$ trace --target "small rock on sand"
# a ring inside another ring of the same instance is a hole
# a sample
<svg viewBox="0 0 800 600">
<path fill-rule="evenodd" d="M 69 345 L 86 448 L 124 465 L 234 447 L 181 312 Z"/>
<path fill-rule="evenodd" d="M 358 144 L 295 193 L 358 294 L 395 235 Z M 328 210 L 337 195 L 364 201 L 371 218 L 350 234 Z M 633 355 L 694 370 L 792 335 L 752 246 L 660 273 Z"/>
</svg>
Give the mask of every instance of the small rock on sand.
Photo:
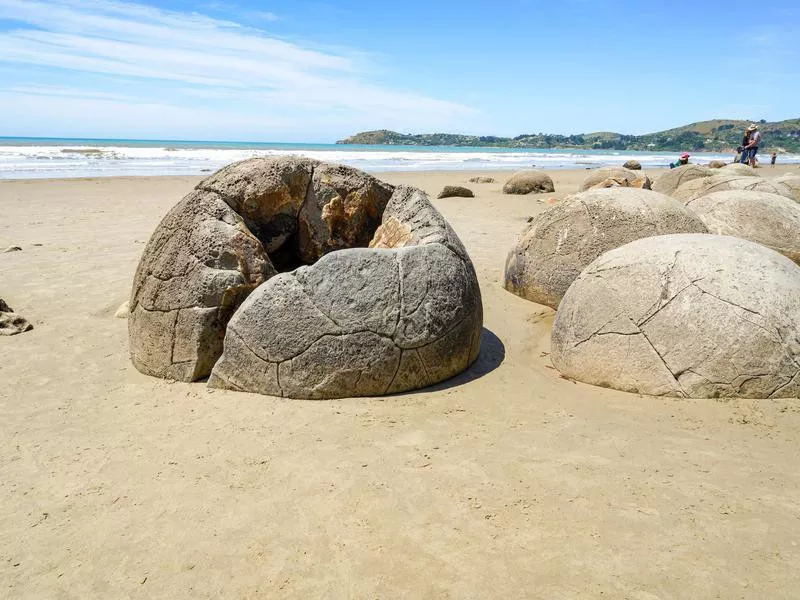
<svg viewBox="0 0 800 600">
<path fill-rule="evenodd" d="M 21 247 L 17 246 L 9 246 L 3 250 L 3 253 L 8 253 L 12 252 L 21 251 L 22 249 Z"/>
<path fill-rule="evenodd" d="M 127 319 L 129 316 L 129 301 L 125 301 L 125 302 L 121 304 L 115 313 L 115 318 Z"/>
</svg>

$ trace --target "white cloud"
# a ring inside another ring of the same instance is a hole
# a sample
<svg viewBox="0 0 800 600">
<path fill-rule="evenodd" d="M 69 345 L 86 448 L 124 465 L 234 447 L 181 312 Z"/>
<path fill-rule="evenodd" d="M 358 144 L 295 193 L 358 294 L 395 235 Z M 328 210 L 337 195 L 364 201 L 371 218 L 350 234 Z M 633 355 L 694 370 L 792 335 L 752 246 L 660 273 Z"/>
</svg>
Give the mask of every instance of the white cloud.
<svg viewBox="0 0 800 600">
<path fill-rule="evenodd" d="M 37 85 L 41 81 L 13 81 L 18 97 L 26 85 L 28 95 L 75 96 L 75 90 L 82 90 L 86 98 L 123 101 L 103 84 L 120 77 L 141 81 L 136 94 L 149 106 L 147 115 L 153 117 L 152 106 L 195 107 L 199 101 L 210 103 L 216 118 L 237 120 L 224 110 L 226 101 L 236 102 L 240 111 L 253 115 L 266 125 L 265 114 L 275 111 L 284 121 L 304 123 L 329 116 L 357 124 L 381 126 L 384 122 L 444 126 L 474 115 L 476 111 L 459 103 L 435 98 L 414 92 L 393 90 L 366 81 L 361 58 L 357 53 L 322 51 L 272 37 L 259 30 L 198 14 L 167 11 L 136 3 L 111 0 L 0 0 L 0 18 L 14 21 L 12 27 L 0 33 L 0 64 L 15 66 L 31 65 L 66 75 L 73 93 L 65 94 L 64 89 Z M 261 13 L 262 21 L 277 19 L 273 13 Z M 87 87 L 87 81 L 94 81 L 94 88 Z"/>
</svg>

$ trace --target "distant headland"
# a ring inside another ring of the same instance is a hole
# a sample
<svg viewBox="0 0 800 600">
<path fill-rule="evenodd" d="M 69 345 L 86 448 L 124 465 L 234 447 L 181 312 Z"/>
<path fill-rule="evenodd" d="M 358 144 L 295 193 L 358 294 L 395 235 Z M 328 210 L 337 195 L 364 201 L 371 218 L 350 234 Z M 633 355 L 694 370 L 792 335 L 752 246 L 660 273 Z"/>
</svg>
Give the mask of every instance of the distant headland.
<svg viewBox="0 0 800 600">
<path fill-rule="evenodd" d="M 536 133 L 520 135 L 512 138 L 492 136 L 478 136 L 442 133 L 424 134 L 404 134 L 388 130 L 362 132 L 336 142 L 339 144 L 490 147 L 523 148 L 565 148 L 634 151 L 712 151 L 721 152 L 732 151 L 740 144 L 744 130 L 750 122 L 742 120 L 709 120 L 695 123 L 659 132 L 641 135 L 628 135 L 611 132 L 600 132 L 570 135 Z M 756 121 L 764 137 L 763 150 L 794 153 L 800 151 L 800 118 L 776 122 Z"/>
</svg>

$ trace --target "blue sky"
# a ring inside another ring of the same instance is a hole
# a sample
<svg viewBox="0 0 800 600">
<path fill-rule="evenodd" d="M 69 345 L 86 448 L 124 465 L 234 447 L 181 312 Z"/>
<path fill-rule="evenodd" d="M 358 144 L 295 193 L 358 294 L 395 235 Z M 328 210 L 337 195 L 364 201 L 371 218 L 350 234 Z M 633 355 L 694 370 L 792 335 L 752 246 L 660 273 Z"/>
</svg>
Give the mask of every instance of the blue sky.
<svg viewBox="0 0 800 600">
<path fill-rule="evenodd" d="M 800 2 L 785 0 L 767 2 L 648 2 L 571 0 L 441 1 L 292 1 L 258 2 L 247 0 L 0 0 L 0 135 L 329 142 L 361 130 L 386 128 L 413 133 L 438 131 L 504 135 L 539 132 L 572 133 L 607 130 L 638 134 L 709 118 L 780 119 L 800 117 Z"/>
</svg>

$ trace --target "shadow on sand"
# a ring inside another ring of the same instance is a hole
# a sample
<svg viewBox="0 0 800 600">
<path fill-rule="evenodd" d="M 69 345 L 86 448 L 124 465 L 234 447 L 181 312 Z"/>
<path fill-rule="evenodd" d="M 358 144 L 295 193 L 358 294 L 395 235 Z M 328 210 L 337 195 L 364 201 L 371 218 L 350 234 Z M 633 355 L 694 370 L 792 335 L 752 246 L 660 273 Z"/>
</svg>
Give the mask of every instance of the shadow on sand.
<svg viewBox="0 0 800 600">
<path fill-rule="evenodd" d="M 491 331 L 484 327 L 482 333 L 480 353 L 476 361 L 465 371 L 445 381 L 420 389 L 402 392 L 404 394 L 426 393 L 443 390 L 459 386 L 480 378 L 498 368 L 505 358 L 505 347 L 501 340 Z"/>
</svg>

